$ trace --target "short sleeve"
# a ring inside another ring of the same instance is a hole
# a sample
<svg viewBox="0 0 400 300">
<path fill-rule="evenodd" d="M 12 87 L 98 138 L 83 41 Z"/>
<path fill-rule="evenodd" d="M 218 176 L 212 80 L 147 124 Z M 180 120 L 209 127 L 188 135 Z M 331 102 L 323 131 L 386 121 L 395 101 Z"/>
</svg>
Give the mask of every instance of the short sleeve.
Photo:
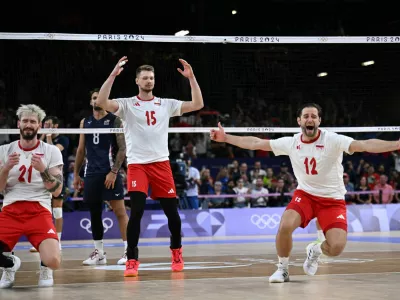
<svg viewBox="0 0 400 300">
<path fill-rule="evenodd" d="M 63 160 L 61 152 L 58 147 L 52 145 L 48 145 L 51 147 L 51 158 L 48 167 L 49 169 L 59 165 L 63 165 Z"/>
<path fill-rule="evenodd" d="M 195 170 L 194 175 L 194 179 L 199 180 L 200 180 L 200 173 L 197 169 L 193 169 Z"/>
<path fill-rule="evenodd" d="M 274 154 L 277 156 L 282 155 L 290 155 L 292 143 L 293 143 L 293 137 L 282 137 L 282 138 L 271 140 L 270 141 L 270 145 Z"/>
<path fill-rule="evenodd" d="M 345 152 L 349 154 L 353 154 L 354 153 L 350 153 L 349 150 L 351 144 L 354 140 L 353 138 L 343 135 L 339 134 L 335 134 L 336 144 L 337 142 L 337 148 L 339 152 Z"/>
<path fill-rule="evenodd" d="M 118 98 L 116 99 L 112 99 L 114 100 L 118 103 L 119 107 L 117 111 L 114 114 L 118 116 L 123 120 L 125 120 L 126 114 L 128 107 L 128 100 L 129 102 L 130 98 Z"/>
<path fill-rule="evenodd" d="M 5 146 L 0 146 L 0 168 L 4 166 L 6 162 L 7 158 L 7 151 L 6 149 L 7 145 L 3 145 Z"/>
<path fill-rule="evenodd" d="M 59 141 L 58 144 L 61 144 L 65 150 L 66 151 L 68 150 L 69 144 L 69 138 L 65 136 L 62 136 Z"/>
<path fill-rule="evenodd" d="M 179 116 L 183 115 L 181 113 L 181 108 L 183 103 L 184 102 L 179 100 L 173 99 L 163 99 L 167 101 L 168 105 L 169 116 L 172 117 Z"/>
</svg>

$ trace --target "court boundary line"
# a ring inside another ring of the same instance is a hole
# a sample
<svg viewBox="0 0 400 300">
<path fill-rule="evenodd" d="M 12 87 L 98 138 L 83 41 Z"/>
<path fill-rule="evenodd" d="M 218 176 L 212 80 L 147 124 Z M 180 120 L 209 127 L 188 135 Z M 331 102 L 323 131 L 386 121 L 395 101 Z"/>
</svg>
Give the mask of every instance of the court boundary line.
<svg viewBox="0 0 400 300">
<path fill-rule="evenodd" d="M 267 276 L 243 277 L 230 277 L 202 278 L 198 278 L 176 279 L 164 279 L 146 280 L 142 281 L 140 280 L 114 281 L 110 282 L 106 281 L 100 282 L 75 283 L 55 284 L 52 288 L 67 286 L 76 286 L 83 285 L 88 286 L 102 284 L 110 285 L 111 284 L 116 284 L 137 283 L 137 284 L 161 282 L 172 281 L 197 281 L 221 280 L 230 280 L 234 279 L 243 280 L 260 279 L 264 279 L 266 280 L 270 277 L 266 275 Z M 367 273 L 355 273 L 333 274 L 323 274 L 311 276 L 305 275 L 292 275 L 291 277 L 299 278 L 297 277 L 314 278 L 332 276 L 337 276 L 372 275 L 381 275 L 388 274 L 386 275 L 400 274 L 400 270 L 399 272 L 395 272 Z M 20 289 L 33 288 L 43 289 L 35 285 L 23 285 L 19 286 L 13 286 L 12 290 Z M 135 278 L 134 276 L 130 278 Z"/>
</svg>

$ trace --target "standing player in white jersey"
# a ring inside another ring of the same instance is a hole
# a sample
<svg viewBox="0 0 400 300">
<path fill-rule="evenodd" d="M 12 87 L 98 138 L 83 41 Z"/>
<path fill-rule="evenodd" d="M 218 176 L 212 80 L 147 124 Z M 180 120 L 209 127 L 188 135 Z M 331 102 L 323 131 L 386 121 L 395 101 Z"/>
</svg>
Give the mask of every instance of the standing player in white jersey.
<svg viewBox="0 0 400 300">
<path fill-rule="evenodd" d="M 400 141 L 386 141 L 375 139 L 356 141 L 349 137 L 324 130 L 318 128 L 321 122 L 321 106 L 311 103 L 303 106 L 299 109 L 297 120 L 302 132 L 290 137 L 284 137 L 273 140 L 265 140 L 254 137 L 233 136 L 225 133 L 219 123 L 219 130 L 211 130 L 210 135 L 211 139 L 218 142 L 226 142 L 242 148 L 253 150 L 273 151 L 275 155 L 288 155 L 298 182 L 298 186 L 294 193 L 292 200 L 287 207 L 281 219 L 280 225 L 276 240 L 276 246 L 279 260 L 278 269 L 270 278 L 269 282 L 282 282 L 289 281 L 289 274 L 288 269 L 289 257 L 292 247 L 292 232 L 299 227 L 304 228 L 313 218 L 317 217 L 320 226 L 325 234 L 326 240 L 322 242 L 315 242 L 307 245 L 307 258 L 303 266 L 305 273 L 309 275 L 315 275 L 318 267 L 318 259 L 322 253 L 328 256 L 337 256 L 341 254 L 347 242 L 347 229 L 346 206 L 344 198 L 346 191 L 343 181 L 343 168 L 342 164 L 343 152 L 351 154 L 355 152 L 363 152 L 378 153 L 394 151 L 400 148 Z"/>
<path fill-rule="evenodd" d="M 20 130 L 20 140 L 0 146 L 0 191 L 4 191 L 4 200 L 3 209 L 0 215 L 0 268 L 4 269 L 0 282 L 0 288 L 8 288 L 13 286 L 15 275 L 21 264 L 20 259 L 13 255 L 3 255 L 12 250 L 21 236 L 25 235 L 33 246 L 39 250 L 41 261 L 39 287 L 53 286 L 52 270 L 58 269 L 61 261 L 58 237 L 52 220 L 51 207 L 52 196 L 58 196 L 62 190 L 63 180 L 63 159 L 60 151 L 56 146 L 47 144 L 37 139 L 37 134 L 46 113 L 36 105 L 23 105 L 17 110 L 18 126 Z"/>
<path fill-rule="evenodd" d="M 186 61 L 179 59 L 185 70 L 177 69 L 181 74 L 189 80 L 192 93 L 192 101 L 187 102 L 171 99 L 154 97 L 153 92 L 155 79 L 154 68 L 149 65 L 144 65 L 137 68 L 136 73 L 136 83 L 139 89 L 138 95 L 130 98 L 123 98 L 112 100 L 108 100 L 113 82 L 123 69 L 123 65 L 127 62 L 127 57 L 122 57 L 101 88 L 95 104 L 119 116 L 123 121 L 127 151 L 128 172 L 127 185 L 131 201 L 131 212 L 127 232 L 128 243 L 126 269 L 123 276 L 129 277 L 138 275 L 139 260 L 137 247 L 140 233 L 140 222 L 143 215 L 149 186 L 151 190 L 151 197 L 160 201 L 160 205 L 168 219 L 168 226 L 171 233 L 170 245 L 172 260 L 171 271 L 182 271 L 184 266 L 182 255 L 181 232 L 181 221 L 178 211 L 178 204 L 173 177 L 169 161 L 168 140 L 169 117 L 179 116 L 183 114 L 201 109 L 204 105 L 201 91 L 190 65 Z"/>
</svg>

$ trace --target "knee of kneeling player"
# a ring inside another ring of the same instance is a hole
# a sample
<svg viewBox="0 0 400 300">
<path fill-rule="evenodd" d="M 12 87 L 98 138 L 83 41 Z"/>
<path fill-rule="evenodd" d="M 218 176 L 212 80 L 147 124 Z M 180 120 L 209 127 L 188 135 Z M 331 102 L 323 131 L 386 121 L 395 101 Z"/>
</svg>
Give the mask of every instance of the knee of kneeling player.
<svg viewBox="0 0 400 300">
<path fill-rule="evenodd" d="M 282 220 L 279 228 L 279 232 L 285 234 L 291 234 L 295 229 L 292 222 L 290 221 L 286 221 Z"/>
<path fill-rule="evenodd" d="M 53 215 L 55 219 L 61 219 L 63 215 L 63 212 L 62 207 L 57 207 L 53 208 Z"/>
<path fill-rule="evenodd" d="M 330 242 L 329 245 L 329 252 L 330 256 L 336 256 L 340 255 L 343 251 L 345 247 L 345 243 L 339 242 Z"/>
<path fill-rule="evenodd" d="M 52 254 L 51 256 L 43 260 L 43 263 L 48 267 L 53 270 L 59 269 L 59 268 L 61 264 L 61 258 L 59 254 Z"/>
</svg>

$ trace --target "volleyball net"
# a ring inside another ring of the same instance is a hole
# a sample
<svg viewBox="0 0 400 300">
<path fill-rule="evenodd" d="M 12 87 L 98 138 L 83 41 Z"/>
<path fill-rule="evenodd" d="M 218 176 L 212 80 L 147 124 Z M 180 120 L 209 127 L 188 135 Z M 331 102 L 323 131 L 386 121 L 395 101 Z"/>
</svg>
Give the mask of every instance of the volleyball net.
<svg viewBox="0 0 400 300">
<path fill-rule="evenodd" d="M 134 79 L 136 69 L 139 65 L 148 64 L 155 66 L 155 84 L 154 95 L 190 101 L 191 93 L 189 83 L 175 69 L 180 66 L 178 59 L 183 58 L 191 64 L 202 91 L 205 106 L 201 111 L 171 119 L 170 137 L 177 133 L 184 142 L 192 139 L 194 144 L 198 134 L 206 134 L 220 122 L 224 125 L 226 132 L 254 135 L 264 138 L 272 138 L 299 132 L 296 116 L 297 105 L 306 102 L 315 102 L 321 105 L 324 111 L 321 128 L 359 138 L 376 137 L 397 139 L 400 128 L 398 121 L 399 110 L 398 97 L 400 90 L 398 71 L 400 66 L 398 57 L 400 37 L 393 36 L 336 37 L 222 36 L 180 36 L 124 34 L 9 33 L 2 32 L 0 38 L 0 138 L 9 135 L 11 140 L 18 138 L 15 111 L 21 103 L 35 103 L 42 107 L 48 115 L 54 115 L 62 120 L 60 128 L 42 128 L 38 134 L 67 134 L 71 140 L 70 153 L 78 144 L 77 134 L 92 134 L 123 133 L 122 128 L 92 129 L 79 129 L 81 119 L 91 114 L 89 91 L 102 85 L 121 56 L 127 56 L 129 61 L 113 86 L 110 98 L 130 97 L 138 93 Z M 219 156 L 210 149 L 210 161 Z M 291 196 L 269 193 L 266 197 Z M 239 197 L 234 195 L 226 195 L 222 197 Z M 211 195 L 199 195 L 205 199 Z M 73 201 L 81 197 L 71 197 Z M 354 195 L 361 192 L 349 192 Z M 374 195 L 379 192 L 369 191 Z"/>
</svg>

